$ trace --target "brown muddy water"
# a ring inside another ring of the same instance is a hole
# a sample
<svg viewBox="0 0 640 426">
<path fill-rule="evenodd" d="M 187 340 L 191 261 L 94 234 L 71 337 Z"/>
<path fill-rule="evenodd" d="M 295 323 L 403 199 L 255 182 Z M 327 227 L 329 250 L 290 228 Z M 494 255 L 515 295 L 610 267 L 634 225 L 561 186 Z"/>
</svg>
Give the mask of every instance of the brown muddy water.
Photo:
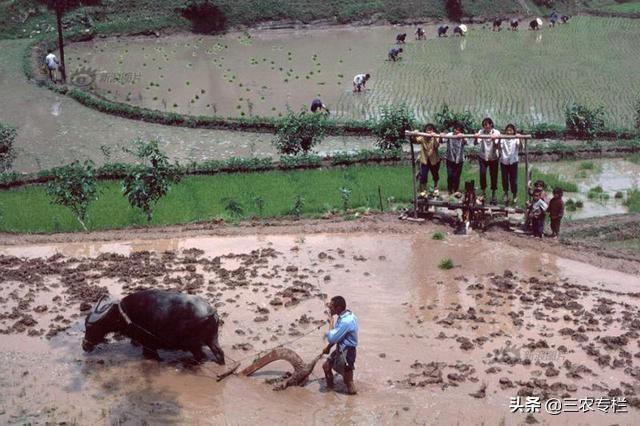
<svg viewBox="0 0 640 426">
<path fill-rule="evenodd" d="M 621 158 L 622 159 L 604 159 L 568 161 L 545 163 L 535 163 L 534 167 L 544 172 L 557 174 L 565 180 L 576 183 L 578 187 L 578 193 L 565 193 L 564 197 L 565 201 L 570 199 L 583 201 L 584 207 L 572 212 L 565 212 L 568 219 L 578 219 L 605 216 L 615 214 L 627 213 L 628 209 L 623 203 L 628 191 L 640 187 L 640 165 Z M 588 197 L 589 189 L 600 187 L 606 196 L 593 198 Z M 616 192 L 622 192 L 623 198 L 615 199 Z M 551 194 L 553 187 L 546 191 Z"/>
<path fill-rule="evenodd" d="M 518 395 L 585 398 L 625 395 L 632 406 L 627 413 L 535 414 L 536 421 L 552 424 L 636 424 L 640 421 L 638 368 L 640 318 L 637 277 L 609 271 L 529 250 L 518 249 L 472 235 L 461 237 L 448 234 L 444 241 L 431 240 L 432 225 L 421 235 L 332 234 L 225 237 L 0 247 L 0 307 L 0 423 L 74 422 L 80 424 L 184 423 L 189 424 L 250 424 L 270 422 L 296 424 L 522 424 L 527 415 L 509 412 L 509 398 Z M 284 343 L 309 361 L 324 347 L 321 332 L 312 330 L 325 319 L 324 295 L 342 294 L 359 319 L 360 331 L 356 377 L 359 396 L 346 396 L 339 380 L 337 393 L 324 392 L 322 369 L 317 365 L 307 385 L 276 392 L 265 382 L 291 369 L 286 363 L 272 364 L 249 378 L 232 376 L 219 383 L 213 377 L 223 369 L 212 363 L 194 366 L 189 353 L 161 352 L 162 362 L 141 359 L 141 351 L 125 340 L 112 339 L 88 355 L 81 351 L 84 312 L 79 308 L 105 291 L 116 297 L 150 286 L 198 293 L 217 307 L 224 320 L 219 339 L 228 357 L 247 365 L 259 351 Z M 455 268 L 443 271 L 436 266 L 443 258 L 452 258 Z"/>
</svg>

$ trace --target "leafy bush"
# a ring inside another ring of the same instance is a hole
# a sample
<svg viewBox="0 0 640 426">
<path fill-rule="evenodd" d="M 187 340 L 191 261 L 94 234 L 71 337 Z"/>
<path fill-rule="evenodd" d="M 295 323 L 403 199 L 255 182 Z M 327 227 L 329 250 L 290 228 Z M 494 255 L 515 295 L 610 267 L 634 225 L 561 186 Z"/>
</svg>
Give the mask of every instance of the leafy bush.
<svg viewBox="0 0 640 426">
<path fill-rule="evenodd" d="M 577 210 L 576 203 L 573 199 L 568 199 L 565 203 L 565 210 L 569 212 L 573 212 Z"/>
<path fill-rule="evenodd" d="M 624 198 L 624 196 L 623 192 L 619 191 L 617 191 L 614 196 L 615 199 L 620 199 Z"/>
<path fill-rule="evenodd" d="M 14 143 L 17 136 L 17 133 L 16 129 L 10 126 L 0 123 L 0 173 L 4 173 L 11 169 L 15 155 Z"/>
<path fill-rule="evenodd" d="M 81 165 L 78 160 L 68 165 L 58 168 L 54 170 L 54 177 L 47 187 L 47 194 L 53 199 L 52 203 L 70 208 L 78 221 L 86 232 L 88 229 L 85 223 L 88 208 L 90 203 L 98 198 L 98 193 L 94 165 L 90 160 Z"/>
<path fill-rule="evenodd" d="M 223 30 L 226 24 L 226 18 L 223 12 L 216 6 L 207 0 L 202 1 L 198 0 L 190 0 L 181 10 L 181 15 L 192 22 L 192 31 L 196 33 L 202 33 L 207 34 Z"/>
<path fill-rule="evenodd" d="M 625 201 L 625 205 L 628 207 L 629 213 L 636 213 L 640 212 L 640 190 L 636 189 L 628 190 L 627 198 Z"/>
<path fill-rule="evenodd" d="M 416 124 L 413 114 L 404 103 L 399 105 L 383 106 L 381 109 L 381 117 L 373 126 L 372 130 L 377 137 L 376 145 L 382 150 L 396 150 L 401 148 L 401 145 L 407 141 L 405 131 L 415 128 Z"/>
<path fill-rule="evenodd" d="M 446 103 L 442 107 L 441 111 L 435 114 L 435 122 L 436 126 L 441 132 L 453 131 L 453 125 L 457 122 L 462 124 L 464 133 L 474 133 L 476 127 L 474 118 L 469 111 L 459 112 L 452 111 Z"/>
<path fill-rule="evenodd" d="M 157 139 L 146 143 L 140 140 L 136 140 L 132 151 L 141 162 L 128 172 L 123 181 L 122 190 L 132 207 L 141 208 L 150 223 L 152 216 L 153 205 L 169 191 L 171 184 L 179 182 L 181 175 L 181 170 L 178 164 L 170 164 L 166 155 L 160 150 Z"/>
<path fill-rule="evenodd" d="M 316 114 L 302 110 L 297 114 L 291 111 L 281 120 L 277 127 L 276 135 L 272 142 L 280 154 L 289 155 L 296 155 L 300 153 L 308 153 L 316 144 L 320 143 L 325 136 L 327 128 L 327 121 L 324 114 Z"/>
<path fill-rule="evenodd" d="M 343 210 L 346 211 L 348 210 L 348 205 L 352 190 L 346 187 L 342 187 L 340 188 L 339 189 L 340 194 L 343 204 Z"/>
<path fill-rule="evenodd" d="M 433 240 L 444 240 L 445 238 L 445 236 L 443 232 L 438 232 L 440 231 L 436 232 L 435 232 L 432 237 Z"/>
<path fill-rule="evenodd" d="M 305 202 L 304 198 L 300 195 L 298 194 L 294 200 L 294 203 L 289 213 L 297 218 L 300 218 L 302 215 Z"/>
<path fill-rule="evenodd" d="M 244 209 L 242 204 L 233 198 L 223 198 L 222 201 L 225 211 L 231 216 L 236 218 L 240 218 L 244 213 Z"/>
<path fill-rule="evenodd" d="M 445 270 L 449 270 L 453 268 L 454 266 L 452 259 L 448 258 L 441 260 L 438 266 L 441 269 Z"/>
<path fill-rule="evenodd" d="M 565 115 L 567 131 L 578 136 L 591 138 L 605 129 L 604 120 L 604 107 L 600 106 L 592 107 L 581 105 L 575 103 L 565 109 Z"/>
</svg>

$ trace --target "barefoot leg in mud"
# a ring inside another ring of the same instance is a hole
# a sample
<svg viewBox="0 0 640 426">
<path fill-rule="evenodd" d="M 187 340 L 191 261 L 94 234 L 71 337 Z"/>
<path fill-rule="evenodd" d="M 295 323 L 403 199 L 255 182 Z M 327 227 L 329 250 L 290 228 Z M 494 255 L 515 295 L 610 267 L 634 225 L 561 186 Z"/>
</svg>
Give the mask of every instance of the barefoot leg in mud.
<svg viewBox="0 0 640 426">
<path fill-rule="evenodd" d="M 328 360 L 322 366 L 324 371 L 326 383 L 327 388 L 332 389 L 334 388 L 334 378 L 330 361 Z"/>
<path fill-rule="evenodd" d="M 352 395 L 358 394 L 354 383 L 353 374 L 353 370 L 347 370 L 349 371 L 345 371 L 343 378 L 347 390 L 347 394 Z"/>
</svg>

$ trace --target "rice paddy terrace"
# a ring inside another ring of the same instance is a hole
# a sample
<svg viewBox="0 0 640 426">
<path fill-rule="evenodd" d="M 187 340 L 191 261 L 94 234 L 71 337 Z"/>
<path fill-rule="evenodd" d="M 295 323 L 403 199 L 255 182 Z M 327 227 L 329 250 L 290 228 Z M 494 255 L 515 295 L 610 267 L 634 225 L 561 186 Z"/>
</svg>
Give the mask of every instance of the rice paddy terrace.
<svg viewBox="0 0 640 426">
<path fill-rule="evenodd" d="M 67 52 L 70 75 L 99 95 L 110 99 L 160 110 L 196 115 L 243 116 L 278 116 L 290 108 L 308 107 L 310 100 L 319 95 L 338 119 L 364 119 L 376 116 L 383 104 L 407 102 L 420 120 L 430 120 L 445 102 L 457 110 L 468 109 L 476 116 L 492 115 L 500 123 L 511 121 L 521 124 L 564 124 L 564 108 L 569 103 L 598 104 L 605 106 L 607 126 L 625 128 L 633 127 L 634 105 L 640 93 L 640 54 L 640 23 L 635 19 L 580 17 L 551 29 L 545 24 L 540 31 L 528 31 L 524 22 L 519 32 L 493 32 L 487 27 L 471 26 L 466 37 L 437 38 L 435 27 L 426 26 L 427 40 L 413 40 L 413 26 L 347 27 L 301 30 L 268 30 L 212 36 L 176 35 L 160 38 L 121 38 L 99 39 L 70 46 Z M 390 62 L 385 59 L 397 33 L 409 33 L 401 62 Z M 367 71 L 373 75 L 365 93 L 352 94 L 353 75 Z"/>
</svg>

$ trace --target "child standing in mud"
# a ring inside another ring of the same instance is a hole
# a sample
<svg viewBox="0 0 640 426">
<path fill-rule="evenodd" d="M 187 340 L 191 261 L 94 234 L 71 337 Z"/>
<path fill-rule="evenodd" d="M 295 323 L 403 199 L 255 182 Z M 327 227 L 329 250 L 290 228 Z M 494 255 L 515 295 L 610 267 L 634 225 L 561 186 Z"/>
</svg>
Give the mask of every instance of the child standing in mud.
<svg viewBox="0 0 640 426">
<path fill-rule="evenodd" d="M 456 197 L 460 197 L 461 195 L 459 191 L 460 179 L 464 162 L 464 147 L 467 143 L 467 139 L 460 137 L 450 137 L 457 135 L 462 134 L 463 127 L 461 123 L 458 122 L 453 125 L 453 131 L 441 136 L 446 140 L 447 147 L 445 157 L 447 169 L 447 185 L 449 196 L 453 195 Z"/>
<path fill-rule="evenodd" d="M 337 345 L 334 351 L 323 365 L 327 389 L 334 389 L 334 378 L 332 370 L 342 375 L 348 394 L 353 395 L 357 393 L 354 383 L 353 372 L 355 368 L 356 354 L 356 349 L 358 342 L 358 321 L 356 316 L 350 311 L 346 309 L 346 300 L 341 296 L 334 296 L 329 303 L 330 317 L 330 330 L 326 333 L 326 337 L 328 344 L 322 354 L 329 354 L 332 346 Z M 334 325 L 333 316 L 338 315 L 337 320 Z"/>
<path fill-rule="evenodd" d="M 531 207 L 531 212 L 530 214 L 533 234 L 535 238 L 536 237 L 542 238 L 544 233 L 545 212 L 548 208 L 548 204 L 546 202 L 542 197 L 542 189 L 536 188 L 533 192 L 533 199 Z"/>
<path fill-rule="evenodd" d="M 550 218 L 550 225 L 552 232 L 552 238 L 558 238 L 559 234 L 561 221 L 564 213 L 563 189 L 556 187 L 553 191 L 553 198 L 550 200 L 548 210 Z"/>
</svg>

